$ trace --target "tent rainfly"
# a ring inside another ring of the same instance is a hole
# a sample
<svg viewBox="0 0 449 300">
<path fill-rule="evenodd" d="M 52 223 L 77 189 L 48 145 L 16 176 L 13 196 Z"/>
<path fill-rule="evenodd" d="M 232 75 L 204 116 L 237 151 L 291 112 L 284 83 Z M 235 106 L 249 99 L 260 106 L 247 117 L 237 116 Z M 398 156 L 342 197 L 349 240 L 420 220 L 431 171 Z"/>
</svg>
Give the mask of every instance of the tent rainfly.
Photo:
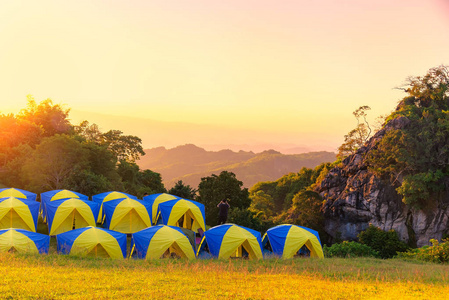
<svg viewBox="0 0 449 300">
<path fill-rule="evenodd" d="M 152 219 L 154 224 L 156 224 L 157 218 L 157 214 L 159 206 L 159 204 L 169 201 L 177 199 L 179 199 L 179 197 L 170 194 L 164 193 L 159 193 L 157 194 L 148 195 L 144 197 L 143 198 L 144 201 L 148 201 L 151 204 L 152 208 Z"/>
<path fill-rule="evenodd" d="M 137 197 L 126 193 L 114 191 L 110 191 L 92 196 L 92 201 L 96 202 L 100 204 L 100 209 L 98 217 L 97 222 L 102 224 L 104 221 L 105 215 L 103 211 L 103 203 L 106 202 L 113 200 L 123 199 L 127 198 L 136 199 L 137 201 Z"/>
<path fill-rule="evenodd" d="M 197 257 L 202 258 L 206 258 L 211 256 L 217 258 L 224 259 L 236 257 L 254 259 L 261 259 L 263 258 L 261 246 L 261 236 L 259 232 L 245 227 L 233 224 L 224 224 L 222 225 L 216 226 L 210 229 L 205 232 L 198 250 L 197 253 Z"/>
<path fill-rule="evenodd" d="M 130 257 L 135 250 L 138 258 L 145 259 L 156 259 L 170 257 L 193 259 L 195 259 L 195 254 L 192 246 L 188 238 L 179 227 L 168 226 L 164 225 L 158 225 L 142 230 L 133 234 L 132 239 Z"/>
<path fill-rule="evenodd" d="M 13 228 L 9 229 L 0 230 L 0 252 L 12 252 L 16 251 L 21 253 L 24 252 L 29 253 L 33 253 L 48 254 L 50 240 L 50 236 L 21 229 L 16 229 Z"/>
<path fill-rule="evenodd" d="M 151 218 L 151 207 L 149 203 L 144 201 L 127 198 L 123 199 L 114 200 L 103 203 L 105 218 L 104 226 L 109 229 L 128 234 L 134 233 L 152 225 Z"/>
<path fill-rule="evenodd" d="M 47 208 L 49 235 L 56 235 L 73 229 L 96 225 L 96 220 L 98 216 L 99 204 L 92 201 L 73 198 L 64 200 L 49 202 L 46 205 Z"/>
<path fill-rule="evenodd" d="M 13 188 L 3 188 L 1 189 L 0 190 L 0 199 L 3 198 L 7 198 L 12 197 L 20 199 L 26 199 L 30 201 L 36 201 L 36 194 L 25 190 Z"/>
<path fill-rule="evenodd" d="M 69 231 L 56 235 L 58 253 L 71 255 L 75 255 L 112 258 L 117 259 L 121 259 L 126 258 L 127 240 L 126 234 L 113 231 L 102 228 L 98 228 L 90 226 L 90 227 L 81 228 Z"/>
<path fill-rule="evenodd" d="M 205 215 L 205 209 L 204 205 L 198 202 L 190 200 L 182 199 L 176 199 L 159 204 L 158 223 L 160 219 L 164 225 L 176 226 L 192 230 L 192 231 L 197 232 L 200 228 L 203 232 L 206 230 Z"/>
<path fill-rule="evenodd" d="M 317 231 L 308 228 L 295 225 L 284 224 L 268 229 L 263 238 L 262 245 L 264 249 L 271 249 L 272 253 L 284 259 L 288 259 L 300 254 L 300 249 L 305 245 L 310 252 L 310 257 L 324 258 L 323 252 L 318 233 Z"/>
<path fill-rule="evenodd" d="M 27 199 L 19 199 L 12 197 L 0 199 L 0 229 L 13 228 L 29 230 L 29 231 L 36 232 L 40 205 L 39 202 L 26 200 Z"/>
<path fill-rule="evenodd" d="M 72 191 L 64 189 L 60 190 L 54 190 L 45 192 L 40 194 L 41 202 L 41 208 L 44 221 L 48 220 L 47 219 L 46 203 L 53 201 L 71 199 L 71 198 L 82 199 L 88 200 L 88 196 Z"/>
</svg>

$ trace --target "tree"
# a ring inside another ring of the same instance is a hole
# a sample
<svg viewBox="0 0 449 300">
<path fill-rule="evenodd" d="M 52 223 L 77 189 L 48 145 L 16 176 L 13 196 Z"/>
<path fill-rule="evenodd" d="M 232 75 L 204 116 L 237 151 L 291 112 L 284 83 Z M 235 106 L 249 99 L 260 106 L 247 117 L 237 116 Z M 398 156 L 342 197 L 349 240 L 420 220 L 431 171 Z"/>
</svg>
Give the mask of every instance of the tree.
<svg viewBox="0 0 449 300">
<path fill-rule="evenodd" d="M 60 134 L 69 133 L 72 127 L 68 119 L 69 109 L 65 109 L 60 105 L 54 105 L 51 99 L 47 99 L 37 104 L 32 96 L 28 95 L 28 101 L 27 108 L 21 110 L 17 117 L 20 120 L 26 120 L 41 127 L 43 130 L 43 136 L 47 137 L 52 136 L 56 134 Z"/>
<path fill-rule="evenodd" d="M 196 196 L 196 190 L 194 189 L 189 185 L 185 185 L 182 180 L 179 180 L 168 192 L 169 194 L 177 196 L 182 198 L 187 199 L 195 200 Z"/>
<path fill-rule="evenodd" d="M 391 258 L 397 255 L 398 252 L 405 252 L 408 248 L 407 244 L 400 240 L 397 234 L 394 230 L 385 231 L 370 224 L 370 225 L 366 230 L 361 232 L 358 236 L 359 242 L 368 246 L 378 252 L 381 258 Z"/>
<path fill-rule="evenodd" d="M 87 141 L 96 143 L 97 144 L 102 144 L 103 140 L 103 135 L 99 128 L 97 124 L 91 124 L 86 120 L 80 123 L 80 124 L 73 127 L 74 131 L 75 134 L 81 137 Z"/>
<path fill-rule="evenodd" d="M 102 144 L 107 145 L 108 149 L 114 153 L 118 161 L 125 160 L 131 162 L 138 160 L 141 156 L 145 155 L 141 144 L 142 140 L 136 136 L 128 135 L 123 135 L 123 132 L 119 130 L 111 130 L 101 135 L 102 139 Z"/>
<path fill-rule="evenodd" d="M 393 185 L 397 187 L 397 191 L 403 198 L 403 202 L 410 206 L 418 209 L 426 207 L 437 201 L 441 196 L 441 192 L 447 192 L 445 181 L 449 173 L 449 69 L 445 66 L 429 69 L 424 77 L 409 77 L 407 88 L 402 89 L 408 94 L 399 104 L 395 111 L 386 120 L 401 120 L 404 126 L 388 130 L 373 150 L 368 154 L 367 159 L 370 169 L 378 175 L 391 181 Z"/>
<path fill-rule="evenodd" d="M 164 193 L 166 192 L 160 173 L 155 172 L 150 170 L 143 170 L 138 173 L 138 179 L 139 185 L 144 186 L 140 190 L 139 196 L 141 194 L 143 195 L 145 192 L 149 194 L 158 193 Z"/>
<path fill-rule="evenodd" d="M 322 237 L 324 233 L 324 219 L 323 215 L 321 211 L 323 200 L 321 196 L 317 193 L 311 190 L 304 190 L 297 193 L 294 198 L 292 207 L 288 210 L 281 223 L 287 223 L 294 224 L 310 228 L 319 231 Z"/>
<path fill-rule="evenodd" d="M 371 136 L 372 131 L 370 125 L 366 119 L 367 115 L 366 111 L 372 109 L 368 106 L 362 106 L 353 112 L 353 114 L 357 120 L 357 124 L 356 128 L 352 129 L 348 134 L 344 136 L 344 142 L 338 149 L 338 157 L 342 159 L 354 153 L 366 143 Z"/>
<path fill-rule="evenodd" d="M 71 186 L 69 184 L 72 176 L 84 169 L 88 169 L 88 156 L 86 151 L 78 141 L 66 135 L 60 135 L 58 134 L 50 137 L 44 138 L 23 166 L 24 176 L 28 183 L 28 189 L 39 192 L 50 190 L 66 188 L 70 190 Z"/>
<path fill-rule="evenodd" d="M 272 197 L 268 194 L 261 190 L 260 190 L 250 196 L 251 200 L 251 204 L 249 210 L 253 212 L 263 221 L 269 221 L 274 215 L 274 205 Z"/>
<path fill-rule="evenodd" d="M 259 231 L 265 231 L 271 226 L 264 226 L 257 214 L 247 209 L 239 208 L 234 208 L 229 212 L 228 223 L 232 223 Z"/>
<path fill-rule="evenodd" d="M 206 220 L 209 225 L 217 225 L 218 211 L 217 204 L 224 199 L 228 199 L 231 208 L 231 212 L 233 208 L 247 209 L 250 205 L 251 201 L 249 198 L 248 188 L 243 188 L 243 183 L 237 179 L 234 173 L 226 171 L 222 171 L 219 175 L 212 174 L 211 176 L 201 178 L 201 181 L 198 187 L 198 194 L 197 201 L 205 205 L 206 215 Z"/>
<path fill-rule="evenodd" d="M 167 192 L 162 182 L 162 179 L 159 173 L 154 172 L 150 170 L 141 171 L 138 165 L 132 162 L 129 162 L 125 160 L 121 160 L 118 166 L 117 171 L 121 178 L 123 183 L 124 191 L 131 194 L 141 196 L 145 193 L 151 194 L 154 193 L 162 193 Z"/>
</svg>

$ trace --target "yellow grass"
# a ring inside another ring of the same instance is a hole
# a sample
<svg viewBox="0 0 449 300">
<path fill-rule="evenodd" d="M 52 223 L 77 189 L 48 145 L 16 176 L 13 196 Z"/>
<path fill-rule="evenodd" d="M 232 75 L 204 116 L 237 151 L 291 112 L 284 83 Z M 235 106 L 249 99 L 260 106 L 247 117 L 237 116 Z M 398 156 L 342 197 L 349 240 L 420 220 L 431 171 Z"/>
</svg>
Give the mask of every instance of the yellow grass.
<svg viewBox="0 0 449 300">
<path fill-rule="evenodd" d="M 248 299 L 445 299 L 449 293 L 449 266 L 412 263 L 398 260 L 350 259 L 327 259 L 323 260 L 303 259 L 284 261 L 273 260 L 256 262 L 244 261 L 195 261 L 191 262 L 166 260 L 151 261 L 133 260 L 115 260 L 82 258 L 53 255 L 41 256 L 0 253 L 0 270 L 2 279 L 0 283 L 0 297 L 13 299 L 28 298 L 55 299 L 149 298 L 170 299 L 223 299 L 227 298 Z"/>
</svg>

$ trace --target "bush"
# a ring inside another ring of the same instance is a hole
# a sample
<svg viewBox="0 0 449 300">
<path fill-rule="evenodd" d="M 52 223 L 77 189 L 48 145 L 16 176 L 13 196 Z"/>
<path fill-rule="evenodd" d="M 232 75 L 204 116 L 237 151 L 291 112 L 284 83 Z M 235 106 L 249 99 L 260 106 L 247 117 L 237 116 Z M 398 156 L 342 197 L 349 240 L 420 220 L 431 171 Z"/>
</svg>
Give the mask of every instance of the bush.
<svg viewBox="0 0 449 300">
<path fill-rule="evenodd" d="M 352 242 L 344 241 L 341 243 L 334 244 L 329 247 L 324 245 L 323 249 L 325 257 L 340 257 L 344 258 L 355 257 L 379 257 L 379 253 L 368 246 L 357 242 Z"/>
<path fill-rule="evenodd" d="M 361 232 L 358 236 L 359 242 L 366 245 L 370 247 L 374 250 L 378 252 L 381 258 L 391 258 L 397 255 L 397 252 L 405 252 L 408 248 L 407 244 L 399 240 L 399 238 L 397 234 L 394 230 L 384 231 L 372 225 L 370 225 L 367 230 Z"/>
<path fill-rule="evenodd" d="M 409 250 L 408 252 L 398 253 L 398 257 L 403 258 L 415 259 L 419 260 L 432 262 L 439 263 L 445 263 L 449 262 L 449 239 L 444 239 L 441 244 L 436 239 L 431 239 L 432 246 L 425 246 L 421 248 Z"/>
</svg>

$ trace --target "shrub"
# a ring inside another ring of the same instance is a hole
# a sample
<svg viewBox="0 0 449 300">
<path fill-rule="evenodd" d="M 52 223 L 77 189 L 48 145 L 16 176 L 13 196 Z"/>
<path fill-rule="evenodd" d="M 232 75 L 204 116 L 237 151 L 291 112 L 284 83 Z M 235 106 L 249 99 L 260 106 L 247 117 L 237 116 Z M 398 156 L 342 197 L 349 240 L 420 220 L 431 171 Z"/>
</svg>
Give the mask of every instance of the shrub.
<svg viewBox="0 0 449 300">
<path fill-rule="evenodd" d="M 443 239 L 441 244 L 437 241 L 439 240 L 431 239 L 432 246 L 425 246 L 421 248 L 416 249 L 412 249 L 406 252 L 398 253 L 398 257 L 403 258 L 407 258 L 438 263 L 445 263 L 449 262 L 449 239 Z"/>
<path fill-rule="evenodd" d="M 352 242 L 344 241 L 341 243 L 334 244 L 329 247 L 324 244 L 323 250 L 326 257 L 341 257 L 345 258 L 350 257 L 379 257 L 379 253 L 368 246 L 357 242 Z"/>
<path fill-rule="evenodd" d="M 378 252 L 381 258 L 391 258 L 397 255 L 397 252 L 405 252 L 408 248 L 407 244 L 399 240 L 397 233 L 393 230 L 385 231 L 372 225 L 370 225 L 365 231 L 361 232 L 358 236 L 359 242 L 366 245 L 370 247 L 374 250 Z"/>
</svg>

